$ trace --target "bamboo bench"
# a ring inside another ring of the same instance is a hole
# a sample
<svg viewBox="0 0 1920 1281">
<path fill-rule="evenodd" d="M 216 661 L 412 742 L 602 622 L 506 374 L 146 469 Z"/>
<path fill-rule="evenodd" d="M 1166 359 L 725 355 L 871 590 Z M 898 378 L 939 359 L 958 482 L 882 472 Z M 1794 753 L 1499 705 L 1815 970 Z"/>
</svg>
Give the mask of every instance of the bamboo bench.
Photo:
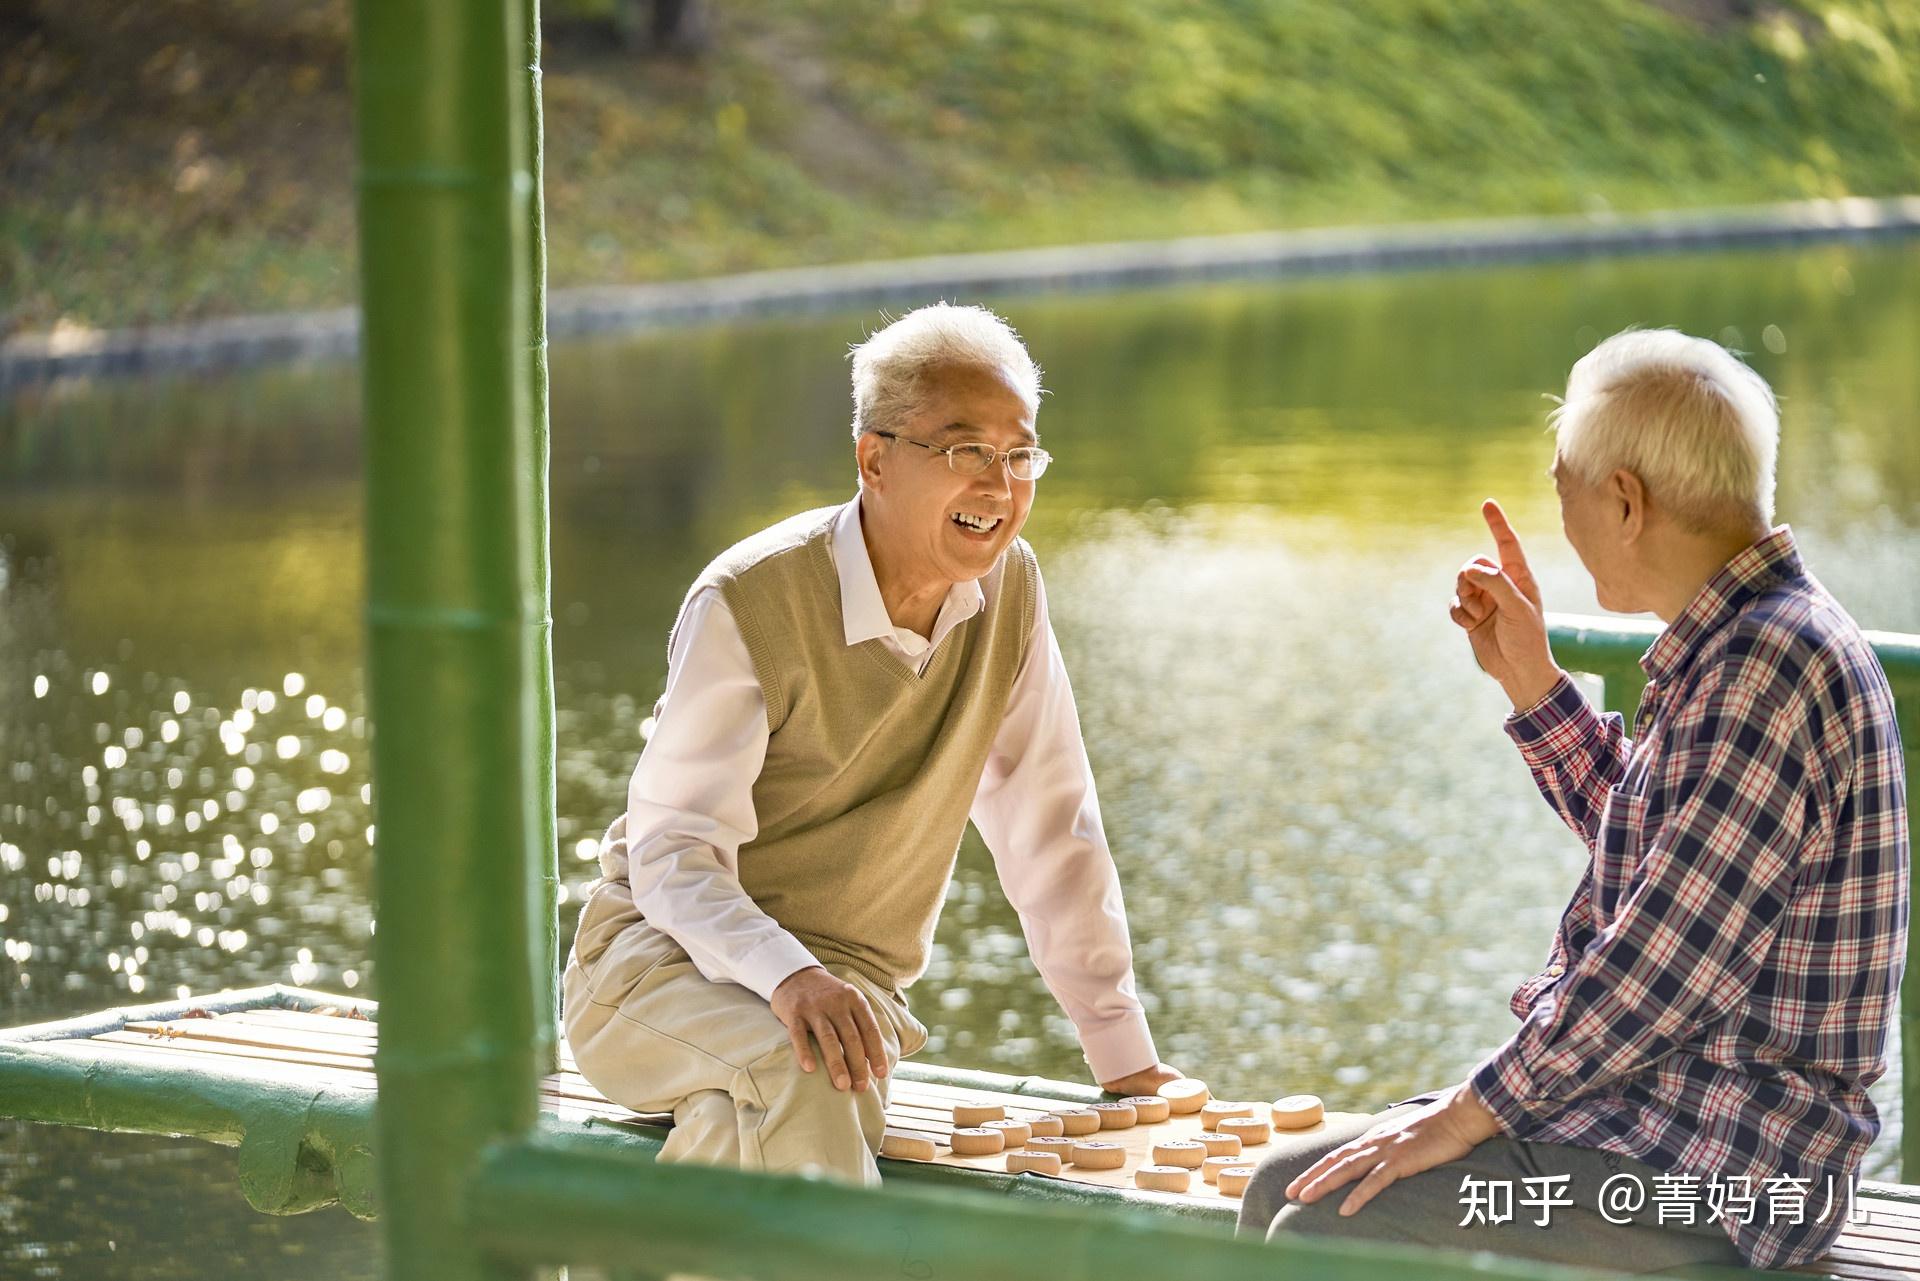
<svg viewBox="0 0 1920 1281">
<path fill-rule="evenodd" d="M 241 1187 L 257 1210 L 287 1214 L 337 1201 L 364 1218 L 375 1213 L 371 1150 L 378 1007 L 352 998 L 276 985 L 193 1000 L 156 1003 L 0 1032 L 0 1088 L 16 1117 L 100 1129 L 193 1135 L 239 1147 Z M 1198 1127 L 1193 1116 L 1101 1136 L 1130 1148 L 1126 1170 L 1086 1171 L 1069 1166 L 1061 1177 L 1008 1176 L 1001 1157 L 956 1157 L 947 1142 L 955 1103 L 1000 1103 L 1014 1120 L 1105 1097 L 1096 1087 L 905 1064 L 891 1083 L 888 1128 L 933 1138 L 938 1154 L 933 1162 L 886 1161 L 887 1178 L 946 1183 L 1088 1207 L 1125 1205 L 1229 1228 L 1239 1203 L 1206 1186 L 1183 1195 L 1133 1189 L 1130 1172 L 1151 1145 Z M 1920 1187 L 1864 1184 L 1858 1214 L 1827 1258 L 1797 1271 L 1852 1281 L 1920 1281 Z M 544 1127 L 598 1134 L 611 1144 L 657 1149 L 671 1118 L 638 1114 L 610 1102 L 580 1076 L 563 1046 L 560 1070 L 541 1080 L 539 1106 Z"/>
</svg>

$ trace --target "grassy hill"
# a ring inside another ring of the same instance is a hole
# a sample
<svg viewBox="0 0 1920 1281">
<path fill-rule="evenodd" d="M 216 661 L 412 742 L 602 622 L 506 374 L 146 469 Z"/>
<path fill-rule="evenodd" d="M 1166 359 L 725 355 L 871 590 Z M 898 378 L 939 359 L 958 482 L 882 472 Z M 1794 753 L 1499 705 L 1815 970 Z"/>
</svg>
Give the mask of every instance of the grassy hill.
<svg viewBox="0 0 1920 1281">
<path fill-rule="evenodd" d="M 711 50 L 692 63 L 622 51 L 604 21 L 574 9 L 549 18 L 546 91 L 551 272 L 554 285 L 647 280 L 876 256 L 1467 214 L 1621 209 L 1920 190 L 1920 4 L 1907 0 L 1666 0 L 1131 0 L 711 0 Z M 26 0 L 0 11 L 0 329 L 128 323 L 351 301 L 355 291 L 347 4 L 335 0 Z"/>
</svg>

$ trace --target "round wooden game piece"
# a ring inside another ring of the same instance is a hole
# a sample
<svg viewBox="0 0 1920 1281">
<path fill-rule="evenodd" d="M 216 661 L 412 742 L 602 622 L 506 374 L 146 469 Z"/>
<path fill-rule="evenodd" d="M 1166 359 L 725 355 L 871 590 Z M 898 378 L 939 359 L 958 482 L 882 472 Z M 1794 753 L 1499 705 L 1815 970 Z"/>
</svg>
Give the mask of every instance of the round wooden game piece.
<svg viewBox="0 0 1920 1281">
<path fill-rule="evenodd" d="M 1064 1162 L 1071 1161 L 1076 1140 L 1057 1136 L 1044 1136 L 1030 1139 L 1025 1147 L 1025 1151 L 1032 1153 L 1048 1153 L 1058 1156 Z"/>
<path fill-rule="evenodd" d="M 1194 1135 L 1193 1140 L 1202 1145 L 1209 1157 L 1226 1156 L 1238 1157 L 1242 1150 L 1242 1142 L 1236 1134 L 1203 1131 Z"/>
<path fill-rule="evenodd" d="M 1265 1119 L 1254 1117 L 1231 1117 L 1220 1121 L 1218 1132 L 1238 1137 L 1244 1146 L 1254 1146 L 1265 1144 L 1271 1136 L 1271 1123 Z"/>
<path fill-rule="evenodd" d="M 1051 1152 L 1020 1151 L 1008 1153 L 1006 1171 L 1011 1174 L 1026 1173 L 1053 1176 L 1059 1175 L 1062 1170 L 1062 1160 L 1059 1154 Z"/>
<path fill-rule="evenodd" d="M 1031 1128 L 1026 1122 L 1010 1120 L 988 1121 L 981 1128 L 996 1130 L 1002 1134 L 1005 1148 L 1021 1148 L 1032 1138 Z"/>
<path fill-rule="evenodd" d="M 953 1126 L 967 1128 L 979 1127 L 990 1121 L 1004 1120 L 1006 1116 L 1004 1105 L 976 1105 L 962 1104 L 953 1106 Z"/>
<path fill-rule="evenodd" d="M 1199 1168 L 1209 1153 L 1203 1144 L 1189 1140 L 1174 1140 L 1155 1144 L 1152 1149 L 1152 1161 L 1158 1165 L 1191 1168 Z"/>
<path fill-rule="evenodd" d="M 1249 1117 L 1254 1115 L 1253 1104 L 1213 1100 L 1204 1104 L 1200 1110 L 1203 1128 L 1210 1131 L 1218 1129 L 1220 1121 L 1230 1118 Z"/>
<path fill-rule="evenodd" d="M 1056 1113 L 1061 1119 L 1065 1134 L 1069 1136 L 1082 1136 L 1098 1132 L 1102 1127 L 1100 1114 L 1090 1109 L 1068 1109 Z"/>
<path fill-rule="evenodd" d="M 1000 1131 L 970 1127 L 955 1129 L 951 1136 L 951 1146 L 956 1155 L 969 1156 L 990 1155 L 1000 1153 L 1006 1145 Z"/>
<path fill-rule="evenodd" d="M 1247 1165 L 1243 1157 L 1236 1156 L 1216 1156 L 1207 1158 L 1201 1168 L 1202 1179 L 1209 1184 L 1216 1184 L 1221 1170 Z"/>
<path fill-rule="evenodd" d="M 1032 1118 L 1027 1122 L 1033 1137 L 1059 1137 L 1065 1134 L 1063 1121 L 1056 1115 L 1049 1114 Z"/>
<path fill-rule="evenodd" d="M 1099 1116 L 1101 1130 L 1119 1130 L 1133 1127 L 1137 1121 L 1137 1113 L 1132 1105 L 1122 1102 L 1105 1102 L 1092 1105 L 1091 1110 Z"/>
<path fill-rule="evenodd" d="M 1134 1107 L 1138 1124 L 1158 1124 L 1167 1121 L 1172 1110 L 1169 1101 L 1157 1096 L 1136 1096 L 1123 1099 L 1121 1102 Z"/>
<path fill-rule="evenodd" d="M 934 1140 L 930 1137 L 889 1130 L 884 1132 L 881 1155 L 891 1159 L 930 1161 L 935 1160 L 936 1152 Z"/>
<path fill-rule="evenodd" d="M 1204 1082 L 1190 1078 L 1180 1078 L 1161 1086 L 1156 1092 L 1160 1098 L 1167 1099 L 1172 1115 L 1186 1115 L 1200 1110 L 1211 1097 L 1209 1089 Z"/>
<path fill-rule="evenodd" d="M 1304 1094 L 1282 1097 L 1271 1104 L 1271 1118 L 1273 1127 L 1277 1130 L 1291 1131 L 1308 1129 L 1320 1124 L 1324 1119 L 1323 1101 L 1317 1096 Z"/>
<path fill-rule="evenodd" d="M 1094 1141 L 1083 1141 L 1075 1144 L 1072 1151 L 1072 1162 L 1075 1166 L 1089 1170 L 1116 1169 L 1125 1165 L 1126 1150 L 1118 1144 Z"/>
<path fill-rule="evenodd" d="M 1221 1168 L 1216 1177 L 1216 1182 L 1221 1195 L 1236 1197 L 1243 1196 L 1247 1186 L 1256 1168 L 1247 1164 Z"/>
<path fill-rule="evenodd" d="M 1188 1167 L 1155 1164 L 1142 1166 L 1135 1171 L 1135 1187 L 1147 1190 L 1175 1193 L 1185 1193 L 1190 1189 L 1192 1173 Z"/>
</svg>

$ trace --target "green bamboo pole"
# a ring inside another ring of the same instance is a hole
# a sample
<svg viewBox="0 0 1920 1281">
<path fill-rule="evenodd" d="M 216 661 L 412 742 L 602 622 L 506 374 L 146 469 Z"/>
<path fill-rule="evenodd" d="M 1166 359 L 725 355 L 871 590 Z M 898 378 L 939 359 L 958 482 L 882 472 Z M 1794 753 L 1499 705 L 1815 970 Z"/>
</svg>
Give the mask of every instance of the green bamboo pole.
<svg viewBox="0 0 1920 1281">
<path fill-rule="evenodd" d="M 378 832 L 376 956 L 383 1014 L 378 1052 L 378 1153 L 387 1275 L 464 1281 L 527 1276 L 529 1270 L 487 1258 L 460 1213 L 465 1187 L 483 1146 L 526 1131 L 535 1118 L 536 1040 L 528 913 L 535 873 L 528 835 L 537 829 L 531 685 L 537 624 L 526 478 L 529 474 L 527 125 L 521 0 L 356 0 L 354 17 L 366 428 L 369 669 Z"/>
<path fill-rule="evenodd" d="M 528 689 L 532 701 L 534 791 L 538 802 L 529 839 L 536 858 L 532 920 L 532 972 L 535 977 L 536 1054 L 542 1073 L 558 1072 L 559 953 L 558 892 L 559 887 L 549 531 L 549 405 L 546 317 L 546 249 L 544 229 L 543 167 L 544 141 L 539 0 L 520 0 L 525 45 L 524 72 L 528 167 L 531 179 L 528 212 L 529 302 L 527 347 L 530 453 L 525 483 L 531 528 L 532 588 L 537 610 L 533 676 Z"/>
<path fill-rule="evenodd" d="M 1205 1277 L 1212 1281 L 1270 1281 L 1275 1277 L 1312 1277 L 1322 1281 L 1481 1281 L 1490 1278 L 1536 1281 L 1608 1275 L 1510 1259 L 1305 1238 L 1276 1245 L 1236 1240 L 1224 1229 L 1170 1221 L 1156 1214 L 1114 1206 L 1105 1213 L 932 1187 L 866 1189 L 825 1181 L 689 1165 L 664 1166 L 581 1139 L 545 1135 L 490 1150 L 471 1187 L 475 1231 L 505 1256 L 613 1267 L 640 1265 L 650 1274 L 774 1278 L 784 1281 L 836 1281 L 874 1277 L 991 1278 L 995 1281 L 1105 1281 L 1146 1276 Z"/>
</svg>

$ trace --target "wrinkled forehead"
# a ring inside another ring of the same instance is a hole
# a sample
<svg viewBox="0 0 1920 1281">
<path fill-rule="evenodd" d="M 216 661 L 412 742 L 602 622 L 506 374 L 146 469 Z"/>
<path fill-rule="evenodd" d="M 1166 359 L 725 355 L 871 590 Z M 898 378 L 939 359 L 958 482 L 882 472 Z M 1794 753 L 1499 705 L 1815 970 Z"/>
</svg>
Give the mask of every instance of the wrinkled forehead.
<svg viewBox="0 0 1920 1281">
<path fill-rule="evenodd" d="M 946 445 L 982 441 L 1005 448 L 1038 443 L 1038 435 L 1030 423 L 978 422 L 968 418 L 956 418 L 930 428 L 927 435 L 931 444 Z"/>
<path fill-rule="evenodd" d="M 982 439 L 1003 448 L 1036 442 L 1035 409 L 1009 377 L 1000 370 L 983 367 L 950 367 L 928 371 L 921 381 L 922 406 L 921 429 L 933 443 L 950 444 Z"/>
</svg>

